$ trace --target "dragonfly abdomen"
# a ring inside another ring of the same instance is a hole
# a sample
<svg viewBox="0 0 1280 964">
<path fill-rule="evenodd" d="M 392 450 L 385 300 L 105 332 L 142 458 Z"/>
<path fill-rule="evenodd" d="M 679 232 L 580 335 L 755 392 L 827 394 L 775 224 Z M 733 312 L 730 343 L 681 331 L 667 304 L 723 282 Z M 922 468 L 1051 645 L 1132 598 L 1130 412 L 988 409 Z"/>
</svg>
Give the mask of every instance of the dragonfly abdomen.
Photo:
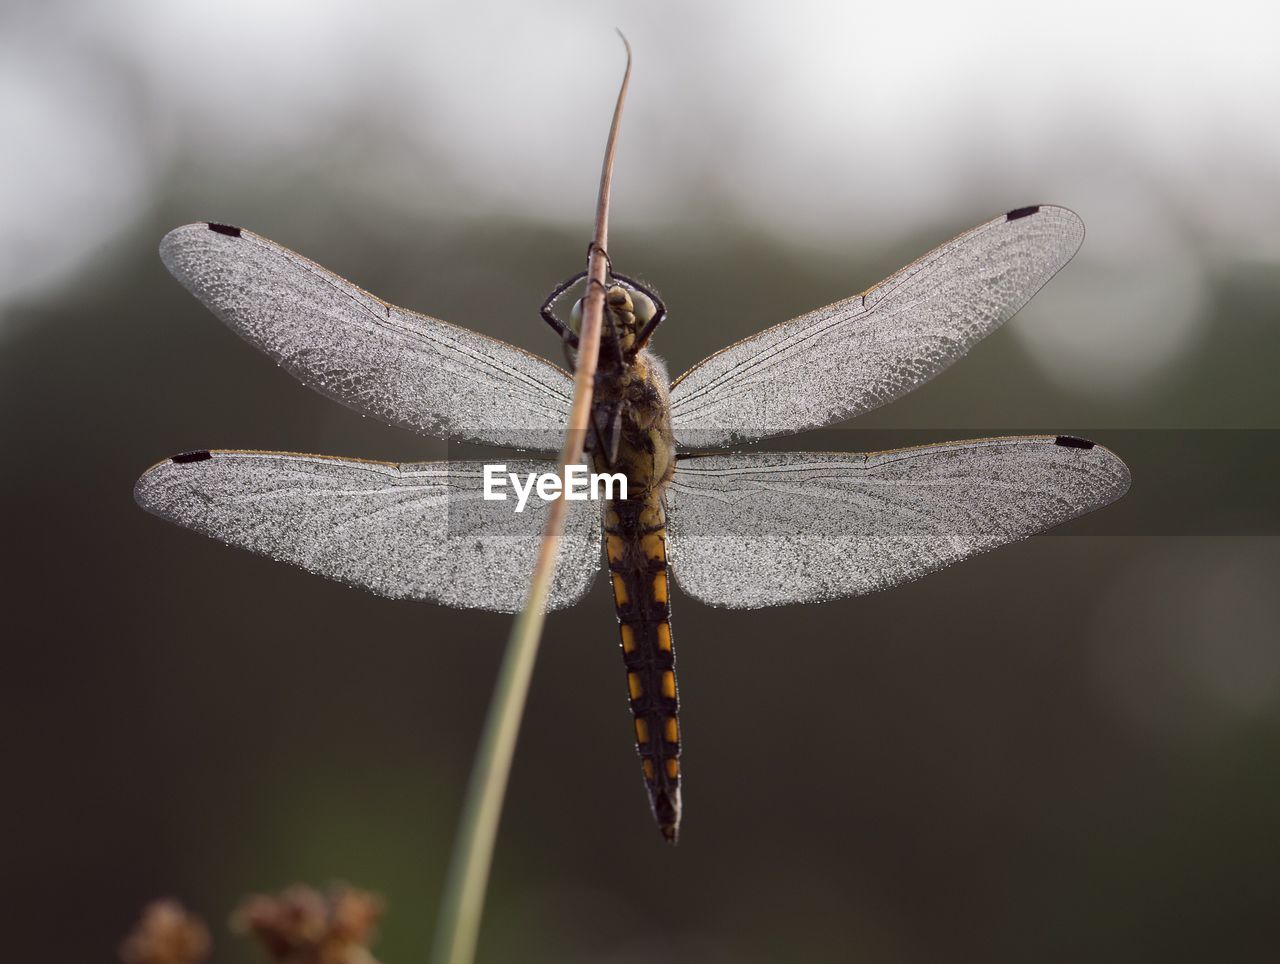
<svg viewBox="0 0 1280 964">
<path fill-rule="evenodd" d="M 642 499 L 613 501 L 606 516 L 605 535 L 637 747 L 654 815 L 666 840 L 676 841 L 680 819 L 680 737 L 678 717 L 679 706 L 670 618 L 665 519 L 658 492 L 650 490 Z"/>
</svg>

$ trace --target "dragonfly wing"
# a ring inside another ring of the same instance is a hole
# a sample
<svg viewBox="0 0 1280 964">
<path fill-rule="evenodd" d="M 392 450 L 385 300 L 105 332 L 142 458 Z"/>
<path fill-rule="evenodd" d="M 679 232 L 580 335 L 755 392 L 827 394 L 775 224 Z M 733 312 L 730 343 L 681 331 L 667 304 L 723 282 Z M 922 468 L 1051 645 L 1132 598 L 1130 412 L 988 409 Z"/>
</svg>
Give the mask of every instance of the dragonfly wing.
<svg viewBox="0 0 1280 964">
<path fill-rule="evenodd" d="M 571 404 L 572 382 L 568 373 L 549 362 L 509 345 L 440 320 L 391 305 L 297 254 L 247 230 L 201 222 L 174 229 L 161 241 L 160 254 L 168 270 L 221 320 L 309 387 L 358 411 L 426 435 L 457 438 L 541 451 L 559 451 Z"/>
<path fill-rule="evenodd" d="M 1074 213 L 1062 207 L 1044 206 L 1016 210 L 979 226 L 936 249 L 864 293 L 821 308 L 733 344 L 696 365 L 673 383 L 671 394 L 673 425 L 681 449 L 705 448 L 808 430 L 872 410 L 901 396 L 939 374 L 1020 309 L 1077 251 L 1084 237 L 1084 225 Z"/>
<path fill-rule="evenodd" d="M 178 455 L 149 469 L 135 485 L 135 500 L 153 514 L 227 543 L 390 598 L 426 600 L 454 607 L 514 612 L 523 605 L 550 502 L 531 497 L 521 513 L 512 501 L 483 500 L 483 464 L 477 461 L 398 464 L 295 454 L 222 450 Z M 569 501 L 568 517 L 549 605 L 554 609 L 571 605 L 589 589 L 601 561 L 599 502 Z M 507 465 L 510 472 L 555 472 L 553 462 L 517 461 Z"/>
<path fill-rule="evenodd" d="M 733 608 L 757 608 L 859 595 L 895 586 L 1000 545 L 1010 543 L 1109 504 L 1127 492 L 1131 477 L 1125 464 L 1105 447 L 1069 437 L 1035 436 L 955 442 L 870 454 L 812 453 L 729 454 L 681 459 L 668 493 L 668 542 L 673 573 L 684 591 L 705 603 Z"/>
</svg>

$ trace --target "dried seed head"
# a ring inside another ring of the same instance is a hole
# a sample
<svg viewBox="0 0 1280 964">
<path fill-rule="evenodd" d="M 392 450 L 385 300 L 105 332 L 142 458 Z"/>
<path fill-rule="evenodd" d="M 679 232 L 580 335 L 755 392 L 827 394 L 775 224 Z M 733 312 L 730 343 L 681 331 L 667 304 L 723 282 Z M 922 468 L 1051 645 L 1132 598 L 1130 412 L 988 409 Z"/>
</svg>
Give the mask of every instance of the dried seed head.
<svg viewBox="0 0 1280 964">
<path fill-rule="evenodd" d="M 197 917 L 191 914 L 176 900 L 164 899 L 152 902 L 144 910 L 140 921 L 120 947 L 120 958 L 127 964 L 198 964 L 208 959 L 212 946 L 207 926 Z"/>
<path fill-rule="evenodd" d="M 325 894 L 307 886 L 294 886 L 275 896 L 255 895 L 244 901 L 232 917 L 233 930 L 256 937 L 271 960 L 280 964 L 378 964 L 367 949 L 383 910 L 382 900 L 374 894 L 336 885 Z"/>
</svg>

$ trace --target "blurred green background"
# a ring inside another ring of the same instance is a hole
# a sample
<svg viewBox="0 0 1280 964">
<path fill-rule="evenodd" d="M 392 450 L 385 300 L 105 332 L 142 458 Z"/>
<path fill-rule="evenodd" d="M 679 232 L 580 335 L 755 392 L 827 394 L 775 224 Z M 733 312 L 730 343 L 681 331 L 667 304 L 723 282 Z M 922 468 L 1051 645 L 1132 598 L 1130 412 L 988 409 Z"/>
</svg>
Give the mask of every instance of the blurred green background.
<svg viewBox="0 0 1280 964">
<path fill-rule="evenodd" d="M 469 767 L 510 619 L 375 598 L 167 527 L 134 507 L 129 490 L 142 469 L 170 453 L 203 446 L 278 449 L 414 461 L 443 456 L 445 445 L 374 424 L 302 388 L 230 334 L 162 269 L 155 245 L 169 227 L 206 217 L 254 228 L 387 298 L 558 358 L 535 309 L 546 290 L 583 263 L 603 137 L 622 59 L 612 26 L 626 29 L 638 55 L 619 159 L 611 252 L 618 269 L 656 282 L 673 312 L 656 345 L 676 373 L 733 339 L 861 289 L 958 231 L 1014 206 L 1051 200 L 1077 209 L 1091 230 L 1082 253 L 1020 316 L 935 382 L 861 421 L 879 444 L 1010 430 L 1083 433 L 1116 447 L 1163 429 L 1115 513 L 978 559 L 888 594 L 800 609 L 729 613 L 674 599 L 686 752 L 685 823 L 679 848 L 664 847 L 651 822 L 633 749 L 611 600 L 602 580 L 580 607 L 549 618 L 505 813 L 480 949 L 482 961 L 1275 960 L 1280 942 L 1280 600 L 1270 485 L 1277 467 L 1280 258 L 1280 133 L 1269 117 L 1280 87 L 1267 47 L 1278 17 L 1262 5 L 1223 3 L 1210 20 L 1128 3 L 1052 9 L 998 4 L 842 11 L 830 5 L 711 4 L 223 4 L 202 9 L 140 0 L 116 4 L 6 3 L 0 10 L 0 99 L 10 136 L 0 159 L 0 362 L 5 460 L 4 876 L 10 959 L 107 962 L 145 900 L 175 894 L 212 922 L 220 962 L 255 958 L 222 924 L 241 895 L 298 881 L 348 880 L 389 900 L 378 956 L 392 964 L 425 959 Z"/>
</svg>

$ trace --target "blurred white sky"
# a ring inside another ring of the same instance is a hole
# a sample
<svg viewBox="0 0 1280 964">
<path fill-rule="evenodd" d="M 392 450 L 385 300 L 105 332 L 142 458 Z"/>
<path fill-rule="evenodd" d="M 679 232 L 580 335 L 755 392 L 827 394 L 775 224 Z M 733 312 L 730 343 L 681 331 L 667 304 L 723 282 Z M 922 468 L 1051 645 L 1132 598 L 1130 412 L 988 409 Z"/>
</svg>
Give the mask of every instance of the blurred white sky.
<svg viewBox="0 0 1280 964">
<path fill-rule="evenodd" d="M 1046 369 L 1066 377 L 1085 360 L 1098 389 L 1157 367 L 1193 343 L 1207 275 L 1221 261 L 1280 261 L 1280 73 L 1275 54 L 1280 18 L 1275 3 L 1178 4 L 977 2 L 916 4 L 603 2 L 350 4 L 321 0 L 225 0 L 217 4 L 119 0 L 110 4 L 10 3 L 0 13 L 0 109 L 10 136 L 0 157 L 0 307 L 57 286 L 96 257 L 122 224 L 147 212 L 159 184 L 269 181 L 296 169 L 334 180 L 335 189 L 442 220 L 503 210 L 528 218 L 588 225 L 604 131 L 623 59 L 613 26 L 626 30 L 637 54 L 620 155 L 614 222 L 693 231 L 709 212 L 777 234 L 801 250 L 815 243 L 862 253 L 918 233 L 942 241 L 979 219 L 1028 202 L 1055 201 L 1082 213 L 1090 234 L 1066 285 L 1055 281 L 1028 310 L 1071 315 L 1072 326 L 1022 325 L 1017 329 Z"/>
</svg>

